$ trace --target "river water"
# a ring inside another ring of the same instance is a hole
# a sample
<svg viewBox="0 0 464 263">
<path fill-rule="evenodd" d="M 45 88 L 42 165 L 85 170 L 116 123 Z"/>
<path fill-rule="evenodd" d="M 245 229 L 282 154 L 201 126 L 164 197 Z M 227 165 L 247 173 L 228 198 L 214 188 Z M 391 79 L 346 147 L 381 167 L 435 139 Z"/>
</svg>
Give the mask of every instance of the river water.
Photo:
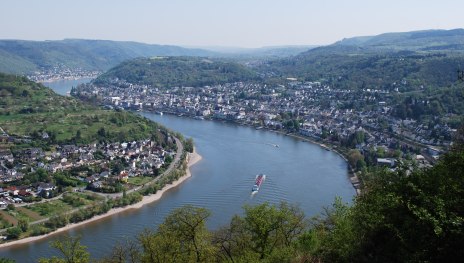
<svg viewBox="0 0 464 263">
<path fill-rule="evenodd" d="M 197 152 L 204 158 L 192 168 L 192 177 L 176 188 L 169 191 L 158 201 L 145 206 L 140 209 L 125 212 L 70 230 L 69 234 L 82 236 L 81 242 L 87 246 L 92 256 L 98 258 L 108 254 L 116 242 L 129 238 L 133 238 L 145 228 L 155 228 L 173 209 L 187 204 L 204 207 L 210 210 L 212 214 L 208 221 L 208 227 L 212 229 L 227 224 L 233 215 L 242 213 L 242 207 L 246 204 L 257 204 L 265 202 L 276 204 L 282 201 L 300 205 L 308 217 L 316 215 L 333 202 L 336 196 L 340 196 L 345 202 L 350 202 L 355 192 L 350 183 L 347 172 L 347 164 L 341 157 L 318 146 L 276 133 L 225 123 L 185 118 L 167 115 L 162 116 L 151 113 L 140 113 L 144 116 L 194 139 Z M 19 262 L 33 262 L 42 257 L 50 257 L 57 253 L 48 247 L 50 241 L 64 234 L 60 233 L 45 239 L 20 246 L 0 249 L 0 257 L 7 257 L 15 259 Z M 267 176 L 259 192 L 252 196 L 251 191 L 255 176 L 261 172 Z"/>
<path fill-rule="evenodd" d="M 78 79 L 62 80 L 58 80 L 50 82 L 46 82 L 42 83 L 43 85 L 48 87 L 52 89 L 57 93 L 64 96 L 69 95 L 69 91 L 70 92 L 72 87 L 76 87 L 77 85 L 89 82 L 94 78 L 80 78 Z"/>
</svg>

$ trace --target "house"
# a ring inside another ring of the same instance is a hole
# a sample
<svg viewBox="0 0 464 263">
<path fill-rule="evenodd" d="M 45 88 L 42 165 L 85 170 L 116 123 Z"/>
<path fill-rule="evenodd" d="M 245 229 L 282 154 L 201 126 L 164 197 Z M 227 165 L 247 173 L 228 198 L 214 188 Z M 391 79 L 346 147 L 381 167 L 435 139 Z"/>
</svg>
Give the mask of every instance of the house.
<svg viewBox="0 0 464 263">
<path fill-rule="evenodd" d="M 104 178 L 108 178 L 110 174 L 109 171 L 104 171 L 100 173 L 99 176 L 99 177 Z"/>
<path fill-rule="evenodd" d="M 20 190 L 15 187 L 16 186 L 11 186 L 9 187 L 8 187 L 4 190 L 8 191 L 9 195 L 12 196 L 17 196 L 19 191 Z"/>
<path fill-rule="evenodd" d="M 98 181 L 98 174 L 96 174 L 85 178 L 85 182 L 89 184 L 94 182 L 97 181 Z"/>
<path fill-rule="evenodd" d="M 45 198 L 49 198 L 52 197 L 53 192 L 56 188 L 56 186 L 50 183 L 39 183 L 38 187 L 37 188 L 37 193 L 41 196 Z"/>
<path fill-rule="evenodd" d="M 92 189 L 98 189 L 102 188 L 102 182 L 98 181 L 97 181 L 95 182 L 94 182 L 88 186 Z"/>
<path fill-rule="evenodd" d="M 23 197 L 27 197 L 32 196 L 32 193 L 25 190 L 19 190 L 18 195 L 18 196 Z"/>
<path fill-rule="evenodd" d="M 50 183 L 42 183 L 44 182 L 40 183 L 39 184 L 37 187 L 37 193 L 41 193 L 43 191 L 48 192 L 52 191 L 56 189 L 56 186 L 54 184 Z"/>
<path fill-rule="evenodd" d="M 392 168 L 395 166 L 395 159 L 387 158 L 377 158 L 377 165 L 382 166 L 384 166 Z"/>
</svg>

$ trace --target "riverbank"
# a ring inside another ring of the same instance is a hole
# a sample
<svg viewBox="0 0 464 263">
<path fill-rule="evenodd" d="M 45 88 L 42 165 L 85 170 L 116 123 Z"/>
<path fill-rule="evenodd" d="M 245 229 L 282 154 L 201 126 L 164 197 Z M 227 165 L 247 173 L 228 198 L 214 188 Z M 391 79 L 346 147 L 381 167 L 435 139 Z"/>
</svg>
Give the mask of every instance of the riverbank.
<svg viewBox="0 0 464 263">
<path fill-rule="evenodd" d="M 175 181 L 171 184 L 167 185 L 160 190 L 155 194 L 148 196 L 144 196 L 140 202 L 124 207 L 113 208 L 106 213 L 101 215 L 98 215 L 87 220 L 77 223 L 67 225 L 52 232 L 48 233 L 44 235 L 29 237 L 2 244 L 0 244 L 0 248 L 24 244 L 43 239 L 50 237 L 59 233 L 64 232 L 77 227 L 82 226 L 89 223 L 94 222 L 113 215 L 126 211 L 133 209 L 138 209 L 142 207 L 147 204 L 154 202 L 160 199 L 166 191 L 167 191 L 178 186 L 185 181 L 191 176 L 190 168 L 201 160 L 202 156 L 197 153 L 195 148 L 193 152 L 188 154 L 188 162 L 186 172 L 184 176 Z"/>
<path fill-rule="evenodd" d="M 348 161 L 347 156 L 342 152 L 341 152 L 334 148 L 334 145 L 330 145 L 330 147 L 321 142 L 315 140 L 304 136 L 302 136 L 295 134 L 290 133 L 290 134 L 279 131 L 275 131 L 275 132 L 298 139 L 315 144 L 328 151 L 329 151 L 333 152 L 337 154 L 343 159 L 346 161 L 348 167 L 347 167 L 349 178 L 350 176 L 350 181 L 352 185 L 355 190 L 357 195 L 361 195 L 360 181 L 355 171 L 351 166 Z M 274 130 L 269 130 L 272 131 Z"/>
</svg>

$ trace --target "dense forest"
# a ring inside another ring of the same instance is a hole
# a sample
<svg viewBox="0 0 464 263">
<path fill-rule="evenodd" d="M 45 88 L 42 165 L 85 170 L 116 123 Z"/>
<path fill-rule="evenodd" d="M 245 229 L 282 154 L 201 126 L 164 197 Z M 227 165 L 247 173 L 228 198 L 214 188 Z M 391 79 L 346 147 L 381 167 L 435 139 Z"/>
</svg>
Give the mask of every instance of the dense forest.
<svg viewBox="0 0 464 263">
<path fill-rule="evenodd" d="M 203 208 L 187 206 L 174 210 L 157 229 L 141 232 L 136 240 L 130 240 L 117 244 L 110 255 L 99 262 L 460 262 L 464 254 L 464 141 L 464 129 L 460 129 L 453 150 L 444 155 L 434 167 L 426 169 L 406 168 L 399 169 L 395 172 L 384 170 L 377 173 L 368 180 L 363 194 L 355 198 L 353 205 L 344 204 L 342 200 L 336 199 L 331 207 L 326 208 L 324 213 L 314 218 L 306 218 L 299 207 L 285 203 L 274 205 L 266 203 L 255 206 L 245 206 L 243 215 L 237 215 L 231 219 L 229 224 L 215 231 L 208 230 L 205 223 L 210 215 L 209 211 Z M 39 262 L 89 262 L 90 255 L 80 243 L 78 237 L 69 237 L 50 244 L 61 252 L 63 256 L 50 259 L 43 259 Z"/>
<path fill-rule="evenodd" d="M 166 88 L 178 86 L 192 86 L 194 87 L 242 81 L 250 81 L 259 79 L 257 74 L 253 71 L 241 64 L 219 60 L 213 60 L 197 57 L 155 57 L 153 58 L 140 58 L 124 62 L 108 71 L 95 80 L 95 84 L 99 84 L 111 82 L 117 79 L 131 83 L 149 85 L 153 87 L 164 87 Z"/>
</svg>

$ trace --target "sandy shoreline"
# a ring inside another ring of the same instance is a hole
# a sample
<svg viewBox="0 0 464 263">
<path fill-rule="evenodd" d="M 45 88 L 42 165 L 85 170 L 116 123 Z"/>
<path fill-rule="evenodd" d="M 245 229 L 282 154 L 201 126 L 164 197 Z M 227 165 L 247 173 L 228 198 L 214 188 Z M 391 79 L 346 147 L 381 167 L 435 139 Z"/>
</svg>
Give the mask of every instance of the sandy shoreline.
<svg viewBox="0 0 464 263">
<path fill-rule="evenodd" d="M 124 207 L 114 208 L 110 210 L 104 214 L 95 216 L 87 220 L 77 223 L 70 224 L 56 230 L 47 234 L 38 236 L 30 237 L 2 244 L 0 244 L 0 248 L 23 244 L 31 242 L 52 236 L 61 232 L 67 231 L 73 228 L 111 216 L 118 213 L 132 209 L 138 209 L 147 204 L 151 203 L 160 199 L 165 192 L 172 188 L 175 188 L 190 177 L 191 177 L 190 167 L 199 162 L 202 158 L 194 149 L 194 153 L 189 153 L 188 158 L 188 164 L 187 166 L 186 175 L 180 178 L 176 181 L 171 184 L 166 185 L 164 188 L 149 196 L 144 196 L 142 200 L 135 204 Z"/>
</svg>

